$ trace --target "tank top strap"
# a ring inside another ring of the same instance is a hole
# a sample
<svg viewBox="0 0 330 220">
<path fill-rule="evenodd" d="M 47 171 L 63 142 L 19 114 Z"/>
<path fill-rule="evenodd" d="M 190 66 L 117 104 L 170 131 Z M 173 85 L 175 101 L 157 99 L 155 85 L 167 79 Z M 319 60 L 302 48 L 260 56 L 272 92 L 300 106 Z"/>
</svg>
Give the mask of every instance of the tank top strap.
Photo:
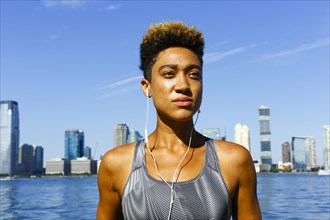
<svg viewBox="0 0 330 220">
<path fill-rule="evenodd" d="M 137 141 L 134 154 L 134 158 L 132 167 L 132 171 L 130 172 L 134 172 L 137 169 L 143 165 L 144 161 L 144 154 L 145 142 L 146 141 L 142 140 L 138 142 Z"/>
<path fill-rule="evenodd" d="M 214 141 L 213 139 L 209 139 L 206 143 L 206 156 L 207 160 L 206 163 L 207 167 L 209 167 L 216 171 L 216 172 L 220 174 L 219 160 L 217 154 Z"/>
</svg>

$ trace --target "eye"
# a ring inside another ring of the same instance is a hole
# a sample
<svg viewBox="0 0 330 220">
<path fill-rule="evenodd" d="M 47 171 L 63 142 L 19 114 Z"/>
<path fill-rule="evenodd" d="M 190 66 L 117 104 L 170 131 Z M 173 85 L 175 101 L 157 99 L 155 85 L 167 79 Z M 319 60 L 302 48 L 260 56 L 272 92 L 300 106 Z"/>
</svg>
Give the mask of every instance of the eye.
<svg viewBox="0 0 330 220">
<path fill-rule="evenodd" d="M 170 71 L 165 71 L 167 72 L 163 72 L 162 75 L 164 78 L 170 78 L 174 77 L 174 72 Z"/>
<path fill-rule="evenodd" d="M 188 75 L 190 75 L 188 76 L 194 79 L 200 79 L 201 77 L 200 71 L 190 71 Z"/>
</svg>

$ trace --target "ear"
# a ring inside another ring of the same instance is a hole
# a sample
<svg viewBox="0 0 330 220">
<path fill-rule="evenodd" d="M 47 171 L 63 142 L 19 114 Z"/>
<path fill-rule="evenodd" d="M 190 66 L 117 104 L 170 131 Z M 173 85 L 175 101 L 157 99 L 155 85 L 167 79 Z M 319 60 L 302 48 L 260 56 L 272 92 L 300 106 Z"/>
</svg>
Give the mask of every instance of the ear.
<svg viewBox="0 0 330 220">
<path fill-rule="evenodd" d="M 142 79 L 141 82 L 141 87 L 145 96 L 147 96 L 149 98 L 151 97 L 150 84 L 151 83 L 147 80 L 145 79 Z"/>
</svg>

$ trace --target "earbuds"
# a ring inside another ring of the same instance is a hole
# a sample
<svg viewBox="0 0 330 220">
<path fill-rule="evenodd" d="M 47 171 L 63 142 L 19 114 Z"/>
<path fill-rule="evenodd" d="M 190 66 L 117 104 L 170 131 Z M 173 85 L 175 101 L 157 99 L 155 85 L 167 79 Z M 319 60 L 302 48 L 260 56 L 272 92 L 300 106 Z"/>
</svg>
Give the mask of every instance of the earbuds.
<svg viewBox="0 0 330 220">
<path fill-rule="evenodd" d="M 151 94 L 149 92 L 149 88 L 147 88 L 146 91 L 146 97 L 149 98 L 151 97 Z"/>
</svg>

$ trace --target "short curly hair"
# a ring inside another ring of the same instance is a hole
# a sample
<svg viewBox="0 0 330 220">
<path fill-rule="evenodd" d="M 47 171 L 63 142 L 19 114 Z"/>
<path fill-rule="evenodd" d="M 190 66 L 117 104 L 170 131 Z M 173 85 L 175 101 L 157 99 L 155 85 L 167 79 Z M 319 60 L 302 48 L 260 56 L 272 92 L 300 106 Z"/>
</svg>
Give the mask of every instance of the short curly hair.
<svg viewBox="0 0 330 220">
<path fill-rule="evenodd" d="M 159 53 L 164 50 L 171 47 L 183 47 L 189 49 L 195 53 L 198 57 L 202 65 L 203 64 L 204 42 L 204 38 L 201 32 L 191 25 L 191 27 L 181 22 L 177 21 L 170 22 L 163 22 L 152 25 L 148 28 L 147 32 L 144 36 L 140 45 L 140 64 L 139 68 L 143 71 L 144 78 L 150 81 L 151 79 L 151 71 L 152 67 L 156 60 Z"/>
</svg>

